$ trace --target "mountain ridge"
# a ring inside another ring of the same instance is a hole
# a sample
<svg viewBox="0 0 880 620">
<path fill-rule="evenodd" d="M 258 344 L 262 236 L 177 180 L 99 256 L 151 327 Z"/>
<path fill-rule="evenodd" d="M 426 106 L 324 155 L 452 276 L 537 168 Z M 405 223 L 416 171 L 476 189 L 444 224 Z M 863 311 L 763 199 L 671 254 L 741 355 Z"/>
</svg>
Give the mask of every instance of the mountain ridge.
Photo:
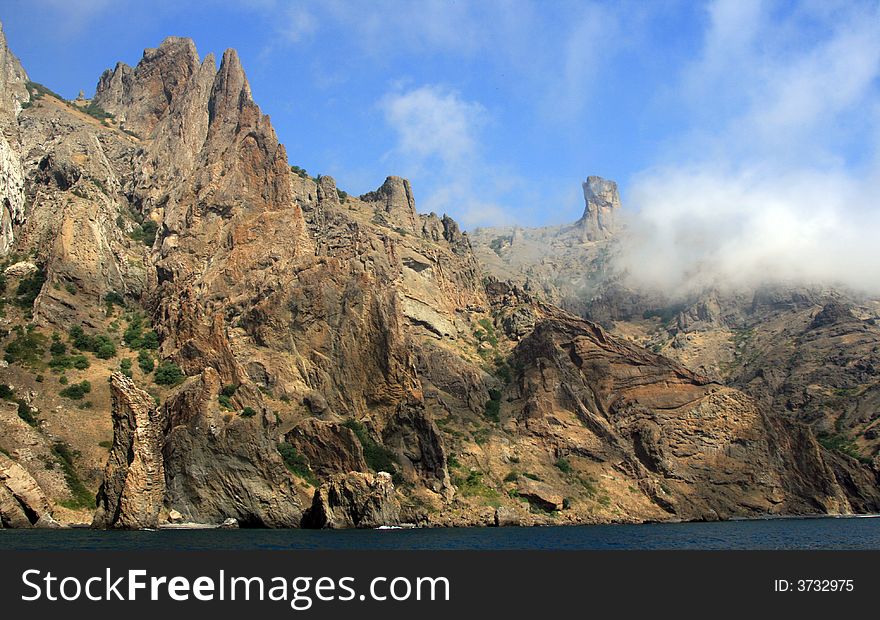
<svg viewBox="0 0 880 620">
<path fill-rule="evenodd" d="M 721 518 L 789 513 L 845 513 L 872 509 L 880 500 L 859 465 L 827 455 L 807 426 L 780 424 L 755 400 L 536 297 L 532 288 L 486 276 L 469 236 L 450 217 L 418 213 L 410 182 L 390 175 L 378 189 L 355 198 L 339 191 L 331 177 L 311 178 L 290 164 L 269 120 L 254 102 L 241 63 L 233 49 L 201 60 L 191 39 L 171 38 L 146 51 L 136 68 L 121 64 L 101 75 L 93 100 L 70 102 L 29 90 L 28 107 L 4 110 L 19 133 L 21 148 L 9 147 L 22 172 L 26 208 L 20 217 L 9 211 L 4 366 L 0 374 L 9 401 L 0 412 L 0 448 L 42 488 L 57 522 L 91 522 L 100 527 L 150 527 L 183 521 L 270 527 L 366 527 L 399 520 L 428 525 L 538 524 Z M 586 235 L 608 240 L 617 206 L 616 185 L 595 181 L 587 202 Z M 1 502 L 3 526 L 39 525 L 25 501 Z M 63 481 L 48 482 L 55 466 L 66 472 Z M 8 483 L 0 487 L 0 498 L 16 497 Z"/>
</svg>

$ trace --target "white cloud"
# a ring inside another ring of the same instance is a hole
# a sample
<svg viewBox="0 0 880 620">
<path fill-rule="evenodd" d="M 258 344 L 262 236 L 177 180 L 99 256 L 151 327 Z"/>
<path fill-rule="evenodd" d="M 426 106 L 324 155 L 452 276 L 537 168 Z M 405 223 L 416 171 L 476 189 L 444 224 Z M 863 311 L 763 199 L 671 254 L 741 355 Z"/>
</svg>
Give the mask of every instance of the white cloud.
<svg viewBox="0 0 880 620">
<path fill-rule="evenodd" d="M 316 31 L 318 26 L 317 20 L 313 14 L 303 6 L 293 5 L 279 12 L 276 28 L 280 35 L 289 43 L 295 43 L 310 35 Z"/>
<path fill-rule="evenodd" d="M 380 103 L 386 121 L 396 135 L 396 146 L 388 158 L 403 168 L 402 173 L 410 178 L 425 198 L 419 198 L 418 207 L 420 211 L 454 214 L 467 227 L 480 224 L 499 224 L 509 216 L 501 206 L 500 196 L 517 182 L 485 162 L 480 144 L 480 132 L 489 120 L 489 113 L 480 103 L 464 100 L 458 92 L 436 85 L 426 85 L 406 91 L 397 90 L 385 96 Z"/>
<path fill-rule="evenodd" d="M 786 12 L 787 6 L 753 2 L 718 0 L 709 9 L 711 19 L 700 58 L 685 70 L 681 80 L 682 104 L 694 111 L 694 130 L 677 144 L 677 156 L 634 178 L 627 201 L 637 212 L 628 263 L 635 279 L 679 290 L 711 283 L 741 285 L 766 280 L 837 282 L 858 288 L 880 290 L 880 258 L 871 249 L 880 233 L 880 168 L 872 142 L 879 133 L 880 15 L 875 5 L 847 4 L 830 13 L 820 4 L 800 4 Z"/>
<path fill-rule="evenodd" d="M 398 134 L 399 141 L 398 148 L 405 154 L 422 158 L 438 156 L 448 167 L 457 167 L 466 159 L 474 156 L 476 149 L 476 134 L 486 119 L 486 110 L 480 103 L 464 101 L 457 92 L 432 85 L 427 85 L 408 92 L 396 93 L 386 96 L 381 105 L 385 113 L 386 120 Z"/>
</svg>

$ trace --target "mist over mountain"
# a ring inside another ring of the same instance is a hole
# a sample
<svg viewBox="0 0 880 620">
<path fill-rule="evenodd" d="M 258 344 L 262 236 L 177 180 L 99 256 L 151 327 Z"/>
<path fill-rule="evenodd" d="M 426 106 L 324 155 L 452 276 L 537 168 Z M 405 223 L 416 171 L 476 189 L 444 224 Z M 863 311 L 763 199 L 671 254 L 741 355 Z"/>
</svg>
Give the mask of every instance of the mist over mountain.
<svg viewBox="0 0 880 620">
<path fill-rule="evenodd" d="M 640 175 L 631 189 L 629 208 L 623 210 L 629 233 L 621 239 L 620 268 L 626 271 L 633 286 L 656 288 L 678 297 L 708 287 L 727 289 L 754 288 L 763 284 L 835 285 L 874 294 L 880 292 L 880 256 L 874 247 L 880 231 L 880 187 L 874 179 L 858 180 L 847 174 L 807 169 L 772 175 L 760 170 L 732 172 L 713 169 L 664 169 Z"/>
</svg>

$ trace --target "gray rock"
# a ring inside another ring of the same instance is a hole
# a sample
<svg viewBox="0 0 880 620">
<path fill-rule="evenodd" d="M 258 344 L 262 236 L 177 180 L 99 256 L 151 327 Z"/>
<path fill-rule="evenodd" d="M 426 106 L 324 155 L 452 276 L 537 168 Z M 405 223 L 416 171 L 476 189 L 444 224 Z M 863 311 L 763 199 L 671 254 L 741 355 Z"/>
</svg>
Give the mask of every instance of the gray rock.
<svg viewBox="0 0 880 620">
<path fill-rule="evenodd" d="M 371 528 L 387 525 L 397 525 L 400 520 L 400 506 L 390 474 L 383 472 L 376 474 L 357 472 L 332 476 L 331 480 L 316 489 L 311 508 L 304 513 L 301 527 L 317 529 Z"/>
<path fill-rule="evenodd" d="M 610 238 L 614 233 L 616 228 L 615 219 L 616 213 L 621 204 L 617 185 L 614 181 L 607 180 L 597 176 L 590 176 L 582 185 L 586 206 L 583 216 L 576 225 L 581 231 L 582 241 L 595 241 Z"/>
<path fill-rule="evenodd" d="M 140 529 L 157 527 L 159 515 L 164 500 L 165 486 L 165 477 L 162 449 L 162 426 L 155 402 L 149 394 L 136 387 L 132 379 L 118 372 L 111 375 L 112 410 L 114 437 L 102 484 L 97 497 L 98 507 L 91 526 L 98 528 Z"/>
</svg>

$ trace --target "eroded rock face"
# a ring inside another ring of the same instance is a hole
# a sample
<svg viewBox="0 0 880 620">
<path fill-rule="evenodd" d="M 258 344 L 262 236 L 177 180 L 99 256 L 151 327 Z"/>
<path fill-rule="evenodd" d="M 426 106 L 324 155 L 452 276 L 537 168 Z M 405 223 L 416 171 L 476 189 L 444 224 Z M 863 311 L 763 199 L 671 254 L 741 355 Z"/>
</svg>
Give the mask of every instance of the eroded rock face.
<svg viewBox="0 0 880 620">
<path fill-rule="evenodd" d="M 148 316 L 161 341 L 157 357 L 177 363 L 189 377 L 181 386 L 162 388 L 161 424 L 159 442 L 166 493 L 159 494 L 140 443 L 137 391 L 116 381 L 126 411 L 120 443 L 112 450 L 99 520 L 140 528 L 135 512 L 151 516 L 162 502 L 174 520 L 281 527 L 298 525 L 303 510 L 296 492 L 315 482 L 288 471 L 277 449 L 281 437 L 306 459 L 320 486 L 309 522 L 325 528 L 394 523 L 397 500 L 408 519 L 443 525 L 534 524 L 867 510 L 875 503 L 871 471 L 855 460 L 830 459 L 810 431 L 773 418 L 780 402 L 796 411 L 828 412 L 877 442 L 876 325 L 865 318 L 835 319 L 809 330 L 819 298 L 803 293 L 757 295 L 732 315 L 726 298 L 714 294 L 671 312 L 678 355 L 709 334 L 743 324 L 750 312 L 798 312 L 785 335 L 805 345 L 804 373 L 779 371 L 792 356 L 784 349 L 760 348 L 774 363 L 746 368 L 736 381 L 760 402 L 538 300 L 616 320 L 643 320 L 655 298 L 621 286 L 614 269 L 616 185 L 594 177 L 585 183 L 586 216 L 573 226 L 465 234 L 449 216 L 419 215 L 410 182 L 395 176 L 360 199 L 337 190 L 334 179 L 294 173 L 268 119 L 256 106 L 236 52 L 200 59 L 190 40 L 172 38 L 146 53 L 136 68 L 119 65 L 101 78 L 94 104 L 115 115 L 101 123 L 73 103 L 46 96 L 17 113 L 9 140 L 8 172 L 19 160 L 25 194 L 34 200 L 22 222 L 10 217 L 14 252 L 31 257 L 48 279 L 33 307 L 34 323 L 48 335 L 78 323 L 95 332 L 114 329 L 104 303 L 109 293 Z M 70 494 L 59 471 L 39 467 L 52 447 L 41 429 L 29 426 L 4 404 L 0 442 L 54 500 Z M 53 414 L 43 419 L 86 452 L 106 436 L 76 432 L 76 415 L 36 389 L 34 405 Z M 812 384 L 832 385 L 840 377 L 859 379 L 839 385 L 860 391 L 839 408 L 827 406 Z M 93 479 L 104 463 L 83 455 L 74 463 Z M 406 483 L 397 488 L 369 469 L 388 470 Z M 102 360 L 93 359 L 94 371 L 116 369 Z M 486 264 L 503 279 L 484 278 Z M 142 233 L 156 225 L 155 241 Z M 221 386 L 235 388 L 220 400 Z"/>
<path fill-rule="evenodd" d="M 19 60 L 9 48 L 0 22 L 0 110 L 15 115 L 20 111 L 22 103 L 29 101 L 29 95 L 26 86 L 28 77 Z"/>
<path fill-rule="evenodd" d="M 119 117 L 126 127 L 142 136 L 148 136 L 168 111 L 170 105 L 188 86 L 191 78 L 200 66 L 199 58 L 193 40 L 176 37 L 167 37 L 158 48 L 145 50 L 142 59 L 134 69 L 123 63 L 118 63 L 113 71 L 105 71 L 98 83 L 94 100 L 97 105 Z"/>
<path fill-rule="evenodd" d="M 102 484 L 97 497 L 97 508 L 92 526 L 98 528 L 140 529 L 157 527 L 159 514 L 165 498 L 165 474 L 162 450 L 163 442 L 163 431 L 161 418 L 155 402 L 149 394 L 135 386 L 131 379 L 118 372 L 111 376 L 112 409 L 114 437 Z"/>
<path fill-rule="evenodd" d="M 391 477 L 387 472 L 375 474 L 356 472 L 345 474 L 337 474 L 316 490 L 311 507 L 303 514 L 302 527 L 318 529 L 371 528 L 399 523 L 400 507 Z"/>
<path fill-rule="evenodd" d="M 164 456 L 168 507 L 177 511 L 188 521 L 220 524 L 228 518 L 235 518 L 242 526 L 297 527 L 303 512 L 292 481 L 272 439 L 276 434 L 274 416 L 263 410 L 253 417 L 246 418 L 237 413 L 222 410 L 218 400 L 221 386 L 219 373 L 209 366 L 200 376 L 189 379 L 175 396 L 163 406 L 165 429 Z M 260 407 L 253 392 L 248 402 Z"/>
<path fill-rule="evenodd" d="M 586 208 L 580 221 L 575 225 L 581 229 L 582 238 L 587 241 L 595 241 L 611 237 L 615 231 L 615 217 L 620 207 L 620 199 L 616 182 L 596 176 L 591 176 L 582 184 Z"/>
<path fill-rule="evenodd" d="M 285 435 L 285 441 L 295 447 L 298 453 L 306 457 L 311 468 L 316 474 L 325 479 L 335 474 L 356 471 L 365 472 L 369 469 L 364 458 L 363 449 L 354 432 L 341 424 L 313 419 L 306 419 Z"/>
<path fill-rule="evenodd" d="M 52 517 L 50 504 L 39 485 L 29 473 L 20 465 L 5 455 L 0 454 L 0 527 L 14 528 L 47 527 L 58 527 Z"/>
<path fill-rule="evenodd" d="M 558 315 L 539 323 L 534 332 L 517 346 L 516 356 L 525 369 L 519 387 L 519 398 L 523 400 L 521 419 L 534 433 L 553 438 L 558 453 L 586 456 L 591 459 L 618 463 L 614 468 L 634 478 L 641 489 L 662 509 L 684 519 L 715 519 L 747 514 L 828 512 L 849 513 L 851 509 L 845 494 L 837 483 L 809 429 L 771 422 L 752 399 L 737 391 L 713 383 L 668 360 L 611 337 L 597 326 Z M 560 425 L 566 410 L 584 426 L 583 433 L 560 433 L 550 422 Z"/>
<path fill-rule="evenodd" d="M 390 175 L 379 189 L 359 197 L 362 201 L 375 204 L 375 208 L 391 225 L 408 231 L 415 232 L 419 230 L 417 223 L 419 219 L 415 209 L 415 202 L 411 186 L 408 180 Z"/>
<path fill-rule="evenodd" d="M 14 242 L 13 226 L 24 221 L 25 191 L 25 181 L 19 153 L 20 146 L 17 119 L 23 105 L 31 99 L 27 89 L 28 77 L 16 56 L 10 51 L 0 23 L 0 256 L 6 255 Z"/>
</svg>

